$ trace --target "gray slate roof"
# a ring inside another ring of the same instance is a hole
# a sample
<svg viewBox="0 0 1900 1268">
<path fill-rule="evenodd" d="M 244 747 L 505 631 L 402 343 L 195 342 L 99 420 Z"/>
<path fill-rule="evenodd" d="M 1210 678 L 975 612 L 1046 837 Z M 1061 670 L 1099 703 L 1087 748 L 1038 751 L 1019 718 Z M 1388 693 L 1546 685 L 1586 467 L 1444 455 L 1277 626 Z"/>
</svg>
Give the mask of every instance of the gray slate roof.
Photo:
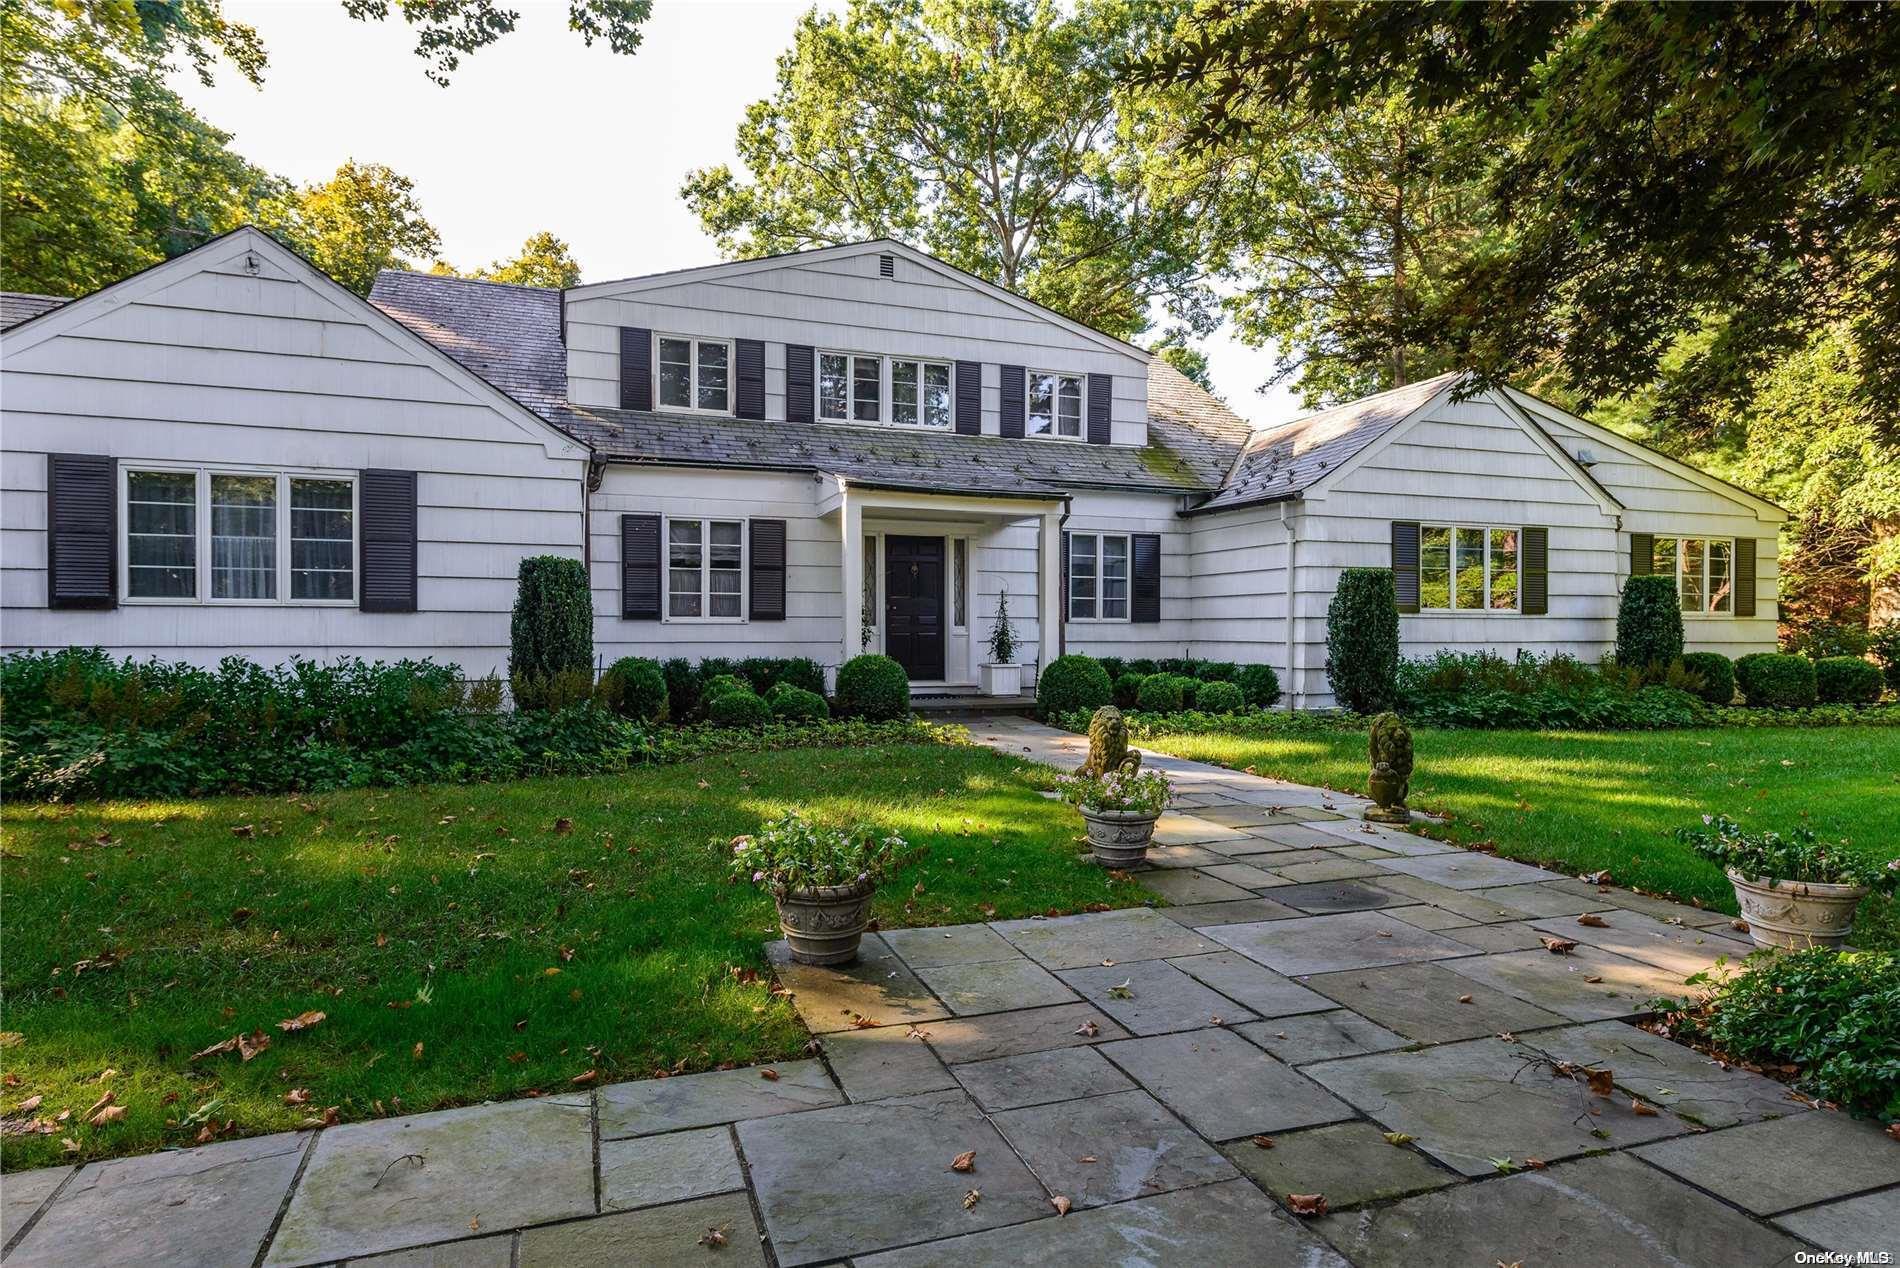
<svg viewBox="0 0 1900 1268">
<path fill-rule="evenodd" d="M 1313 485 L 1390 430 L 1462 376 L 1460 372 L 1449 372 L 1440 376 L 1348 402 L 1254 434 L 1246 444 L 1221 488 L 1213 497 L 1193 508 L 1197 513 L 1285 499 Z"/>
<path fill-rule="evenodd" d="M 70 302 L 66 298 L 39 294 L 10 292 L 0 292 L 0 330 L 9 328 Z"/>
<path fill-rule="evenodd" d="M 453 357 L 465 367 L 532 410 L 547 418 L 565 399 L 566 353 L 561 341 L 561 292 L 557 290 L 390 270 L 380 271 L 369 297 L 369 301 Z"/>
</svg>

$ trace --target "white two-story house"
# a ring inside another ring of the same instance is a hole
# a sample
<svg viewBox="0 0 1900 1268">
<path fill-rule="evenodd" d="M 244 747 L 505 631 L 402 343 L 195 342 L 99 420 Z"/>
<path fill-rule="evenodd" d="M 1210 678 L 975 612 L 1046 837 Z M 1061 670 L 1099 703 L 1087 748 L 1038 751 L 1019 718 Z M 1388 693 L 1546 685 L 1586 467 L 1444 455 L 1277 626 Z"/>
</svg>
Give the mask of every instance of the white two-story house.
<svg viewBox="0 0 1900 1268">
<path fill-rule="evenodd" d="M 1736 654 L 1774 647 L 1776 506 L 1528 396 L 1443 376 L 1260 431 L 1151 355 L 892 241 L 871 242 L 552 291 L 390 271 L 364 303 L 261 232 L 245 229 L 75 301 L 11 295 L 0 310 L 0 643 L 11 649 L 83 645 L 186 660 L 435 656 L 477 675 L 505 668 L 515 574 L 523 556 L 555 552 L 584 559 L 592 581 L 599 657 L 807 655 L 831 667 L 866 649 L 896 657 L 921 693 L 971 690 L 1004 597 L 1029 671 L 1067 650 L 1133 657 L 1188 655 L 1275 665 L 1294 705 L 1325 705 L 1325 609 L 1343 567 L 1394 568 L 1406 655 L 1451 648 L 1598 656 L 1612 644 L 1618 591 L 1631 571 L 1675 574 L 1692 647 Z"/>
</svg>

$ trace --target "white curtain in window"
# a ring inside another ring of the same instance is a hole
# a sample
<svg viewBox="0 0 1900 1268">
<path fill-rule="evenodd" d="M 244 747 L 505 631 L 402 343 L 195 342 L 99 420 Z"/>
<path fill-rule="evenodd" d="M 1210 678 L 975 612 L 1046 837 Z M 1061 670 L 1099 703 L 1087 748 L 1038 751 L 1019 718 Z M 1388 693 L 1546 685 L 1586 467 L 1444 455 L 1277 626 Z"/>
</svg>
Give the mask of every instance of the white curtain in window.
<svg viewBox="0 0 1900 1268">
<path fill-rule="evenodd" d="M 216 599 L 272 599 L 276 598 L 277 550 L 277 479 L 271 476 L 213 474 L 210 478 L 211 546 L 211 596 Z"/>
</svg>

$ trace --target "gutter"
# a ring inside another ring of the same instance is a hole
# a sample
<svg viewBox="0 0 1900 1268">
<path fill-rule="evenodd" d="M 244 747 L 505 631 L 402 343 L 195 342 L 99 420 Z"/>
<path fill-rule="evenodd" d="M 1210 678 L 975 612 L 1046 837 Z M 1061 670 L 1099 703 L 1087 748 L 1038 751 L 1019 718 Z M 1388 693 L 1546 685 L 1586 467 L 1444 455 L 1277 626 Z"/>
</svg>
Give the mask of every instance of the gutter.
<svg viewBox="0 0 1900 1268">
<path fill-rule="evenodd" d="M 1300 668 L 1295 666 L 1294 659 L 1300 645 L 1296 643 L 1295 587 L 1297 543 L 1297 521 L 1288 514 L 1289 499 L 1280 500 L 1280 520 L 1286 539 L 1286 564 L 1283 591 L 1283 625 L 1284 651 L 1283 660 L 1288 680 L 1286 687 L 1287 712 L 1298 711 L 1297 684 L 1301 681 Z"/>
</svg>

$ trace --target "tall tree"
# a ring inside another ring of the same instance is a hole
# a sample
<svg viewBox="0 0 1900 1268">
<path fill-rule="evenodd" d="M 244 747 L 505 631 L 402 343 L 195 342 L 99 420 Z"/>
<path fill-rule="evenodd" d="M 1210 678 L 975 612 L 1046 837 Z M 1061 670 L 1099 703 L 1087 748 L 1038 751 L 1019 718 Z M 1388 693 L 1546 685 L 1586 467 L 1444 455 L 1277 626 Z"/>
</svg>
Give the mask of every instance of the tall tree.
<svg viewBox="0 0 1900 1268">
<path fill-rule="evenodd" d="M 854 0 L 842 16 L 811 12 L 799 21 L 792 48 L 780 57 L 776 94 L 749 107 L 735 140 L 744 175 L 722 164 L 690 173 L 681 193 L 726 254 L 741 258 L 888 235 L 1101 329 L 1124 338 L 1145 329 L 1157 304 L 1178 322 L 1205 332 L 1213 317 L 1200 259 L 1199 222 L 1182 202 L 1156 204 L 1146 170 L 1154 155 L 1138 138 L 1142 122 L 1118 109 L 1115 67 L 1173 20 L 1176 1 L 1084 0 L 1073 7 L 1037 0 Z"/>
<path fill-rule="evenodd" d="M 529 236 L 516 256 L 465 275 L 473 278 L 526 286 L 562 289 L 578 285 L 581 279 L 580 265 L 572 258 L 570 245 L 550 232 L 544 231 Z M 438 259 L 431 270 L 435 274 L 462 275 L 453 266 Z"/>
<path fill-rule="evenodd" d="M 432 256 L 441 244 L 436 230 L 422 215 L 410 180 L 381 164 L 359 164 L 353 159 L 346 161 L 329 182 L 301 187 L 267 209 L 267 225 L 342 285 L 367 296 L 380 269 L 413 267 L 412 259 Z"/>
<path fill-rule="evenodd" d="M 353 19 L 382 22 L 395 10 L 417 33 L 416 54 L 429 62 L 428 78 L 446 87 L 462 56 L 481 50 L 514 30 L 520 13 L 499 6 L 495 0 L 342 0 L 344 8 Z M 640 27 L 651 15 L 651 0 L 569 0 L 568 25 L 588 47 L 603 37 L 615 54 L 635 53 L 643 38 Z"/>
</svg>

